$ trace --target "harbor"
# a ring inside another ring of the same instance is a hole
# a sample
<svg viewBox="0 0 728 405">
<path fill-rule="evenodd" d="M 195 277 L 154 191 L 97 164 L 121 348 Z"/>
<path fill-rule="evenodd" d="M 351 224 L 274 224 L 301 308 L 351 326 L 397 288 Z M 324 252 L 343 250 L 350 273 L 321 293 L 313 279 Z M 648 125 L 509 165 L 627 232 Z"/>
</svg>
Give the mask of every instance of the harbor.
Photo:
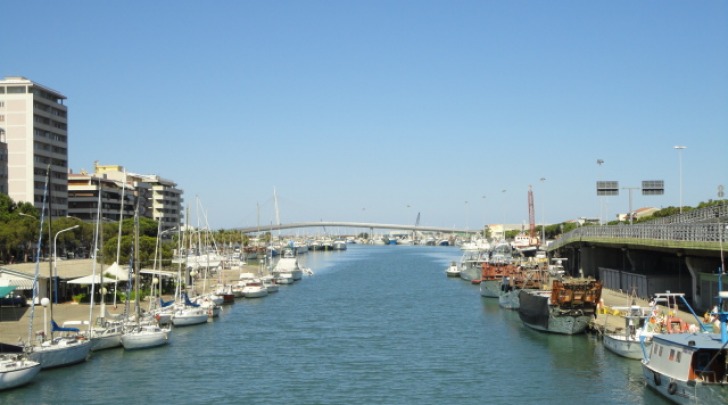
<svg viewBox="0 0 728 405">
<path fill-rule="evenodd" d="M 220 316 L 197 326 L 173 327 L 170 345 L 141 351 L 127 351 L 121 348 L 94 352 L 83 364 L 42 371 L 29 385 L 0 393 L 3 403 L 49 403 L 62 396 L 80 404 L 118 403 L 119 396 L 102 394 L 96 387 L 105 386 L 104 392 L 122 392 L 132 383 L 135 390 L 124 393 L 125 400 L 140 401 L 163 394 L 185 397 L 185 403 L 286 402 L 297 403 L 444 403 L 505 403 L 515 400 L 553 404 L 586 399 L 607 404 L 661 404 L 665 401 L 645 386 L 638 361 L 625 359 L 604 349 L 599 334 L 561 335 L 538 332 L 524 326 L 514 311 L 499 308 L 498 301 L 480 296 L 478 285 L 445 276 L 445 268 L 463 254 L 456 247 L 350 245 L 346 251 L 311 252 L 300 258 L 315 273 L 262 299 L 236 299 L 234 304 L 224 306 Z M 1 341 L 12 342 L 27 335 L 27 311 L 18 321 L 2 320 Z M 56 321 L 89 317 L 88 304 L 60 304 L 53 308 Z M 604 289 L 602 297 L 606 306 L 621 306 L 628 297 L 626 293 Z M 613 313 L 597 313 L 593 327 L 619 328 Z M 34 329 L 42 328 L 42 307 L 36 307 Z M 226 278 L 254 269 L 224 270 Z M 484 387 L 477 390 L 463 390 L 463 384 Z M 566 380 L 570 389 L 565 393 L 562 388 Z M 108 309 L 113 313 L 121 311 L 121 307 Z"/>
</svg>

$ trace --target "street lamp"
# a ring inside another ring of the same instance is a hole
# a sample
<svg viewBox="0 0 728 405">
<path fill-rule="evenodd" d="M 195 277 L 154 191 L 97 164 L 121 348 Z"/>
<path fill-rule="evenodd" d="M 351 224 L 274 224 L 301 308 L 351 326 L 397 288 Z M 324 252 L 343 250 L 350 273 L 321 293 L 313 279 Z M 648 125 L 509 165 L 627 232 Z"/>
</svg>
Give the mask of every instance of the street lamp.
<svg viewBox="0 0 728 405">
<path fill-rule="evenodd" d="M 49 307 L 50 301 L 47 297 L 43 297 L 40 302 L 44 309 L 44 337 L 45 339 L 48 335 L 47 310 L 48 305 Z"/>
<path fill-rule="evenodd" d="M 683 201 L 682 197 L 683 193 L 682 166 L 682 151 L 688 147 L 678 145 L 673 147 L 678 151 L 679 171 L 679 213 L 682 214 L 683 205 Z"/>
<path fill-rule="evenodd" d="M 545 205 L 543 197 L 542 200 L 542 229 L 542 236 L 541 243 L 544 247 L 546 245 L 545 228 L 545 211 L 544 207 Z M 540 177 L 540 182 L 544 183 L 547 179 L 544 177 Z"/>
<path fill-rule="evenodd" d="M 79 228 L 79 225 L 74 225 L 74 226 L 61 230 L 56 233 L 54 237 L 53 244 L 53 256 L 54 278 L 54 291 L 58 292 L 57 291 L 57 278 L 58 280 L 57 271 L 57 241 L 58 235 L 64 232 Z M 57 303 L 57 294 L 52 293 L 54 303 Z"/>
</svg>

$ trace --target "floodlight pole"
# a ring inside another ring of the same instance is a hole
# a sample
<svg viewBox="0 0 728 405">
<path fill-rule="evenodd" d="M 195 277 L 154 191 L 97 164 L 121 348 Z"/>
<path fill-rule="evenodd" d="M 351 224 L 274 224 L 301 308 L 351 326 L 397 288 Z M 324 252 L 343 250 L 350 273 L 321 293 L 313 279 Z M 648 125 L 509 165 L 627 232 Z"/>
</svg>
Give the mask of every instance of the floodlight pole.
<svg viewBox="0 0 728 405">
<path fill-rule="evenodd" d="M 682 167 L 682 151 L 688 147 L 678 145 L 673 147 L 678 151 L 679 171 L 679 213 L 682 214 L 683 206 L 683 190 Z"/>
</svg>

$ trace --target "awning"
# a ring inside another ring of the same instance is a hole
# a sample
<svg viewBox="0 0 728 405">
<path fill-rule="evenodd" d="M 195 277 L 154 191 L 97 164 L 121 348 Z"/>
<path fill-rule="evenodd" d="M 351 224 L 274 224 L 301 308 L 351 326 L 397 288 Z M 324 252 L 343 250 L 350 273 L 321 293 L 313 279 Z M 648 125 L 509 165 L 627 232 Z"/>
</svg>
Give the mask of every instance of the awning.
<svg viewBox="0 0 728 405">
<path fill-rule="evenodd" d="M 17 288 L 14 286 L 3 286 L 1 287 L 0 288 L 0 298 L 7 296 L 9 294 Z"/>
<path fill-rule="evenodd" d="M 96 284 L 100 284 L 101 279 L 100 275 L 90 275 L 88 276 L 82 277 L 74 279 L 67 281 L 68 284 L 78 284 L 85 285 Z M 103 280 L 104 284 L 113 283 L 118 280 L 108 277 L 104 277 Z"/>
<path fill-rule="evenodd" d="M 10 278 L 0 277 L 0 287 L 13 287 L 22 290 L 33 290 L 33 279 L 17 278 Z"/>
<path fill-rule="evenodd" d="M 111 266 L 103 271 L 104 275 L 110 275 L 116 278 L 117 281 L 127 281 L 129 276 L 128 270 L 119 266 L 115 261 Z"/>
</svg>

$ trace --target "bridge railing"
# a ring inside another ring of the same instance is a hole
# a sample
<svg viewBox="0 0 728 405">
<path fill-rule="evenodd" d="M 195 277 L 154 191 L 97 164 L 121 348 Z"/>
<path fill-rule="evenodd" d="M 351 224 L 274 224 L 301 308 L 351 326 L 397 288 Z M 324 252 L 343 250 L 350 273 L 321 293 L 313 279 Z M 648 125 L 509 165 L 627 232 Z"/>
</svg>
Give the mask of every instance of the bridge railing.
<svg viewBox="0 0 728 405">
<path fill-rule="evenodd" d="M 728 218 L 728 205 L 723 204 L 691 210 L 684 213 L 673 215 L 667 217 L 659 218 L 645 222 L 645 224 L 658 225 L 663 224 L 690 223 L 707 222 L 714 221 L 717 219 Z"/>
<path fill-rule="evenodd" d="M 725 243 L 725 239 L 728 234 L 725 222 L 678 224 L 658 225 L 649 224 L 629 225 L 583 226 L 565 234 L 550 245 L 548 250 L 554 250 L 571 243 L 583 240 L 606 239 L 645 239 L 670 241 L 691 242 Z"/>
</svg>

